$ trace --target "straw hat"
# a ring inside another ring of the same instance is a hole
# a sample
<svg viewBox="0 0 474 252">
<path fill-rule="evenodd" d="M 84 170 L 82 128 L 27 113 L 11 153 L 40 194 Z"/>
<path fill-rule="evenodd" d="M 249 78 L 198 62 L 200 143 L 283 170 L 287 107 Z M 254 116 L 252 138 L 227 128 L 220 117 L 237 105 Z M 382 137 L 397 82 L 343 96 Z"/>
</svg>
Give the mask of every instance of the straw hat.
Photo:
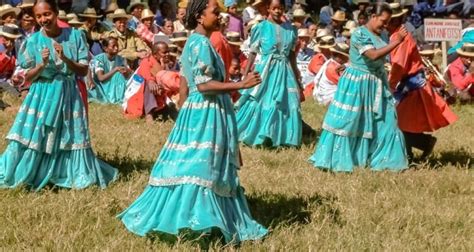
<svg viewBox="0 0 474 252">
<path fill-rule="evenodd" d="M 318 48 L 323 49 L 329 49 L 335 46 L 336 46 L 336 44 L 334 36 L 330 35 L 329 35 L 321 38 L 317 45 Z"/>
<path fill-rule="evenodd" d="M 259 6 L 260 4 L 264 4 L 265 2 L 265 0 L 256 0 L 253 4 L 252 2 L 252 6 L 255 7 Z"/>
<path fill-rule="evenodd" d="M 358 26 L 356 22 L 352 20 L 348 20 L 343 29 L 342 35 L 346 37 L 350 37 L 353 32 Z"/>
<path fill-rule="evenodd" d="M 112 13 L 119 8 L 118 4 L 115 2 L 111 2 L 108 6 L 106 10 L 105 11 L 106 14 L 111 13 Z"/>
<path fill-rule="evenodd" d="M 242 45 L 242 41 L 241 38 L 240 33 L 236 32 L 227 32 L 226 37 L 228 41 L 229 44 L 237 46 L 241 46 Z"/>
<path fill-rule="evenodd" d="M 178 52 L 178 48 L 177 46 L 173 44 L 169 44 L 168 46 L 169 50 L 171 56 L 177 57 L 179 56 Z"/>
<path fill-rule="evenodd" d="M 68 24 L 73 25 L 83 25 L 84 23 L 85 22 L 81 22 L 77 16 L 78 15 L 72 14 L 67 14 L 71 16 L 69 17 L 73 17 L 68 21 Z"/>
<path fill-rule="evenodd" d="M 347 57 L 349 57 L 349 46 L 345 43 L 337 43 L 335 46 L 330 48 L 330 51 L 334 53 L 337 53 L 343 55 Z"/>
<path fill-rule="evenodd" d="M 34 6 L 35 0 L 24 0 L 20 3 L 22 4 L 17 5 L 18 8 L 32 8 Z"/>
<path fill-rule="evenodd" d="M 140 5 L 143 6 L 144 9 L 149 8 L 147 3 L 145 2 L 141 2 L 141 0 L 132 0 L 127 8 L 127 12 L 130 13 L 132 9 L 136 8 L 135 7 Z"/>
<path fill-rule="evenodd" d="M 188 1 L 187 0 L 183 0 L 178 3 L 178 8 L 187 8 L 188 4 Z"/>
<path fill-rule="evenodd" d="M 186 41 L 188 39 L 187 36 L 188 35 L 187 32 L 183 31 L 185 32 L 173 32 L 171 36 L 170 41 L 175 42 Z"/>
<path fill-rule="evenodd" d="M 111 15 L 108 17 L 114 21 L 116 19 L 121 18 L 130 19 L 132 16 L 126 13 L 124 9 L 120 9 L 120 8 L 116 10 L 115 10 L 113 14 L 109 14 Z"/>
<path fill-rule="evenodd" d="M 8 4 L 3 4 L 5 5 L 0 6 L 0 17 L 2 17 L 7 14 L 10 13 L 14 13 L 16 17 L 21 11 L 21 9 L 20 8 L 12 7 L 12 6 Z"/>
<path fill-rule="evenodd" d="M 298 37 L 308 37 L 308 38 L 310 37 L 309 32 L 307 28 L 300 28 L 302 29 L 298 29 Z"/>
<path fill-rule="evenodd" d="M 400 3 L 390 3 L 389 5 L 392 11 L 392 18 L 395 18 L 400 17 L 404 15 L 408 12 L 408 9 L 402 9 Z"/>
<path fill-rule="evenodd" d="M 327 29 L 323 28 L 321 28 L 317 30 L 316 35 L 316 39 L 319 39 L 323 37 L 331 35 L 331 31 Z"/>
<path fill-rule="evenodd" d="M 66 15 L 66 20 L 71 20 L 75 18 L 76 19 L 78 19 L 77 15 L 74 13 L 70 13 Z"/>
<path fill-rule="evenodd" d="M 434 45 L 432 44 L 425 44 L 420 47 L 419 54 L 422 56 L 428 56 L 433 55 L 435 54 Z"/>
<path fill-rule="evenodd" d="M 69 20 L 67 16 L 65 11 L 63 10 L 59 10 L 58 13 L 58 19 L 59 19 L 63 21 L 67 21 Z"/>
<path fill-rule="evenodd" d="M 6 37 L 12 39 L 16 39 L 22 36 L 19 30 L 18 26 L 17 26 L 13 24 L 5 24 L 0 30 L 0 36 Z"/>
<path fill-rule="evenodd" d="M 466 57 L 470 57 L 474 58 L 474 44 L 472 43 L 464 43 L 462 47 L 456 50 L 457 53 L 462 56 Z"/>
<path fill-rule="evenodd" d="M 346 13 L 343 11 L 339 10 L 335 12 L 331 18 L 333 20 L 343 22 L 347 20 L 346 17 Z"/>
<path fill-rule="evenodd" d="M 308 15 L 303 9 L 299 8 L 297 10 L 296 8 L 293 12 L 293 16 L 294 18 L 299 17 L 307 17 Z"/>
<path fill-rule="evenodd" d="M 102 17 L 102 15 L 97 15 L 96 10 L 93 8 L 86 8 L 84 12 L 81 14 L 78 15 L 81 17 L 93 18 L 97 19 Z"/>
<path fill-rule="evenodd" d="M 141 16 L 140 20 L 146 19 L 149 18 L 153 18 L 155 16 L 153 12 L 149 9 L 144 9 Z"/>
</svg>

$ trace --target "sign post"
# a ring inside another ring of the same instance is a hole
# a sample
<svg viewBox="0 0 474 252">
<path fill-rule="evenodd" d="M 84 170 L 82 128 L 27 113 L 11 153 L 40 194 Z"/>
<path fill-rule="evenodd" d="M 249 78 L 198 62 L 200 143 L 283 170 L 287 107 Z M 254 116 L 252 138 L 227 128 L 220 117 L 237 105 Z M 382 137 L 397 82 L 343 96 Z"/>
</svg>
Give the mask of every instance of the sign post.
<svg viewBox="0 0 474 252">
<path fill-rule="evenodd" d="M 438 42 L 442 42 L 442 46 L 443 62 L 442 66 L 444 70 L 447 66 L 447 48 L 446 41 L 460 41 L 462 37 L 462 21 L 458 19 L 424 19 L 424 29 L 425 41 Z"/>
</svg>

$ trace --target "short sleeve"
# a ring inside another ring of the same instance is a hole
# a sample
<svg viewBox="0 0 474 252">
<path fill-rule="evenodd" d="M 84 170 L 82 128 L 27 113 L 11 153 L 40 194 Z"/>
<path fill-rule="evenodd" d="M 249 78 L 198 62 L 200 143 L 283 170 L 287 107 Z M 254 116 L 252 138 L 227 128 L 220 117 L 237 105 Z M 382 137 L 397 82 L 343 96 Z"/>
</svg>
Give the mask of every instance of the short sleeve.
<svg viewBox="0 0 474 252">
<path fill-rule="evenodd" d="M 92 61 L 94 62 L 93 67 L 94 65 L 94 73 L 96 74 L 100 71 L 104 71 L 105 73 L 105 68 L 104 64 L 103 59 L 102 57 L 95 57 Z M 98 56 L 100 56 L 99 54 Z"/>
<path fill-rule="evenodd" d="M 213 75 L 215 71 L 214 64 L 214 57 L 212 53 L 212 49 L 210 43 L 206 41 L 199 41 L 193 46 L 192 51 L 192 63 L 193 67 L 192 69 L 194 82 L 196 86 L 197 85 L 205 83 L 210 81 L 213 79 Z"/>
<path fill-rule="evenodd" d="M 368 34 L 367 34 L 360 28 L 355 31 L 351 37 L 351 45 L 354 46 L 361 55 L 365 53 L 367 51 L 371 49 L 375 49 L 374 43 L 371 39 Z"/>
<path fill-rule="evenodd" d="M 250 39 L 250 52 L 254 53 L 258 53 L 260 48 L 261 34 L 262 27 L 262 23 L 259 23 L 255 25 L 254 26 L 251 30 Z"/>
<path fill-rule="evenodd" d="M 78 56 L 77 61 L 79 64 L 88 65 L 88 51 L 89 51 L 86 35 L 82 30 L 77 30 L 75 31 L 77 34 L 77 51 L 78 49 L 77 58 Z"/>
<path fill-rule="evenodd" d="M 26 40 L 20 47 L 17 59 L 17 63 L 16 63 L 18 67 L 24 70 L 28 70 L 34 68 L 36 65 L 36 63 L 34 51 L 35 43 L 31 42 L 30 40 Z"/>
</svg>

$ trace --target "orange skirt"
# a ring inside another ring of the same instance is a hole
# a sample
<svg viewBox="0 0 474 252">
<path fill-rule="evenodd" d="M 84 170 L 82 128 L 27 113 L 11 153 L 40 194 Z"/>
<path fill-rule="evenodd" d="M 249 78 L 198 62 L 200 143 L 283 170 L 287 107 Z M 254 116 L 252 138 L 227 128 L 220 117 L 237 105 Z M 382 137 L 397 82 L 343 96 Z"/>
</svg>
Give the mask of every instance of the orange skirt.
<svg viewBox="0 0 474 252">
<path fill-rule="evenodd" d="M 458 118 L 452 111 L 443 98 L 434 91 L 431 84 L 428 81 L 425 86 L 419 89 L 409 92 L 405 98 L 400 103 L 397 107 L 398 119 L 399 127 L 402 131 L 414 133 L 432 132 L 455 122 Z"/>
</svg>

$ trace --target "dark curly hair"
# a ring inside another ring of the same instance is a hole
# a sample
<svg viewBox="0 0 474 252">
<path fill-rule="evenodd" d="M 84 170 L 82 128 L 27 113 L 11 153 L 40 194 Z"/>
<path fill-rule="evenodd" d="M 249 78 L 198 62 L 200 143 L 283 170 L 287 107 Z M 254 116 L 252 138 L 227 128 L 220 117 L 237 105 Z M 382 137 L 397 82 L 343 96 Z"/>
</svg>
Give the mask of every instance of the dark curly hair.
<svg viewBox="0 0 474 252">
<path fill-rule="evenodd" d="M 53 12 L 57 14 L 59 11 L 58 6 L 56 0 L 36 0 L 33 7 L 34 7 L 38 4 L 42 2 L 47 3 L 50 7 Z"/>
<path fill-rule="evenodd" d="M 366 12 L 369 17 L 372 15 L 379 16 L 383 14 L 385 12 L 391 14 L 392 14 L 392 9 L 391 9 L 389 4 L 385 2 L 377 2 L 372 4 L 368 7 L 367 8 Z"/>
<path fill-rule="evenodd" d="M 207 0 L 190 0 L 187 7 L 185 19 L 185 25 L 186 29 L 192 30 L 196 28 L 198 24 L 198 20 L 200 16 L 207 7 L 209 1 Z"/>
</svg>

